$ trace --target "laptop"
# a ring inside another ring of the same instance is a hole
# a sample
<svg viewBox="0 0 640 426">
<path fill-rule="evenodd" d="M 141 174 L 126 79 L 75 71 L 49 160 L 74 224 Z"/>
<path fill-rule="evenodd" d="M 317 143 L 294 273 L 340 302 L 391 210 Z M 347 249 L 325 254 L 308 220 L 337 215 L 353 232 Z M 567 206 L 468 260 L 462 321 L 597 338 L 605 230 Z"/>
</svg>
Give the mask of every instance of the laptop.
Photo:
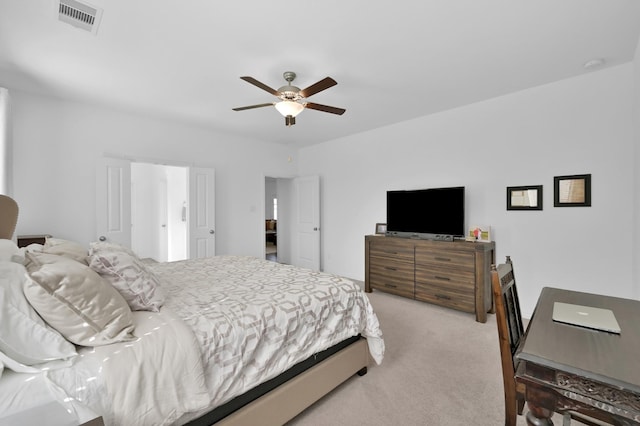
<svg viewBox="0 0 640 426">
<path fill-rule="evenodd" d="M 552 318 L 554 321 L 578 326 L 620 334 L 621 330 L 613 312 L 609 309 L 605 309 L 564 303 L 554 301 L 554 305 Z"/>
</svg>

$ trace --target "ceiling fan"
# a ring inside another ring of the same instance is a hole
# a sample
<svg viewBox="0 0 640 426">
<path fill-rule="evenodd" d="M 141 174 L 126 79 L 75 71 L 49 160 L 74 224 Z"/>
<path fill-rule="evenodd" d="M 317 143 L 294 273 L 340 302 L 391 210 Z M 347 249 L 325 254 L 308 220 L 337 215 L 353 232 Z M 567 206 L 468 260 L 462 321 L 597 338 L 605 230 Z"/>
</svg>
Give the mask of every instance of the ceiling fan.
<svg viewBox="0 0 640 426">
<path fill-rule="evenodd" d="M 295 72 L 287 71 L 283 73 L 283 78 L 287 81 L 287 85 L 283 86 L 276 90 L 266 85 L 251 77 L 247 76 L 240 77 L 241 79 L 262 89 L 279 98 L 277 102 L 259 104 L 241 107 L 233 108 L 234 111 L 240 111 L 262 107 L 273 106 L 285 117 L 285 125 L 290 126 L 295 124 L 295 117 L 305 108 L 341 115 L 346 111 L 345 109 L 304 101 L 309 97 L 319 92 L 328 89 L 338 83 L 329 76 L 304 89 L 291 85 L 296 76 Z"/>
</svg>

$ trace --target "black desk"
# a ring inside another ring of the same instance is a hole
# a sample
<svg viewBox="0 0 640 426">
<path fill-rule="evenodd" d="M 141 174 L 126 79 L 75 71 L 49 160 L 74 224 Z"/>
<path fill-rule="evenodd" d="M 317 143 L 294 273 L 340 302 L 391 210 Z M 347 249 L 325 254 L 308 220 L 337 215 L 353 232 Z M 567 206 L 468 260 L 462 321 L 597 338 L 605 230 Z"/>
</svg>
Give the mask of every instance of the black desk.
<svg viewBox="0 0 640 426">
<path fill-rule="evenodd" d="M 554 412 L 575 411 L 613 424 L 628 425 L 640 425 L 640 301 L 590 294 L 547 287 L 543 289 L 516 358 L 520 360 L 515 380 L 525 384 L 528 407 L 527 421 L 528 425 L 544 425 Z M 621 329 L 621 335 L 553 322 L 552 317 L 553 305 L 555 301 L 611 309 L 614 313 Z"/>
</svg>

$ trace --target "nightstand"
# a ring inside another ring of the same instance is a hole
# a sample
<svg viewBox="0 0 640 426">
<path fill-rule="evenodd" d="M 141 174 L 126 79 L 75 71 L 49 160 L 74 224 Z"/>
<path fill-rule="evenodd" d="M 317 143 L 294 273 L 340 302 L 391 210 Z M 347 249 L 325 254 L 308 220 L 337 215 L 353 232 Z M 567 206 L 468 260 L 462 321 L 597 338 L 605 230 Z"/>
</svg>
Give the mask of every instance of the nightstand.
<svg viewBox="0 0 640 426">
<path fill-rule="evenodd" d="M 44 245 L 47 237 L 51 237 L 51 235 L 45 234 L 41 234 L 37 235 L 17 235 L 17 247 L 25 247 L 31 244 L 35 243 Z"/>
</svg>

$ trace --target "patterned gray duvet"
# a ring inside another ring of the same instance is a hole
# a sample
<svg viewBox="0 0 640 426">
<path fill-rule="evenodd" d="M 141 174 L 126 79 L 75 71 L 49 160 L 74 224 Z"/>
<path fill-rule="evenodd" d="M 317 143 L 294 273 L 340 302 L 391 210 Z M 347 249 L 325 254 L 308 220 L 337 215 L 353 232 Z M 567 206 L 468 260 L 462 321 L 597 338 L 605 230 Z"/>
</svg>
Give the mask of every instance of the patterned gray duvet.
<svg viewBox="0 0 640 426">
<path fill-rule="evenodd" d="M 366 337 L 372 357 L 379 365 L 384 355 L 384 343 L 377 318 L 368 299 L 358 284 L 341 277 L 250 257 L 234 256 L 216 256 L 216 257 L 158 264 L 153 266 L 153 271 L 162 279 L 162 285 L 168 296 L 165 306 L 182 318 L 193 331 L 201 349 L 206 384 L 211 398 L 211 406 L 219 405 L 278 375 L 297 363 L 343 340 L 359 334 Z"/>
</svg>

